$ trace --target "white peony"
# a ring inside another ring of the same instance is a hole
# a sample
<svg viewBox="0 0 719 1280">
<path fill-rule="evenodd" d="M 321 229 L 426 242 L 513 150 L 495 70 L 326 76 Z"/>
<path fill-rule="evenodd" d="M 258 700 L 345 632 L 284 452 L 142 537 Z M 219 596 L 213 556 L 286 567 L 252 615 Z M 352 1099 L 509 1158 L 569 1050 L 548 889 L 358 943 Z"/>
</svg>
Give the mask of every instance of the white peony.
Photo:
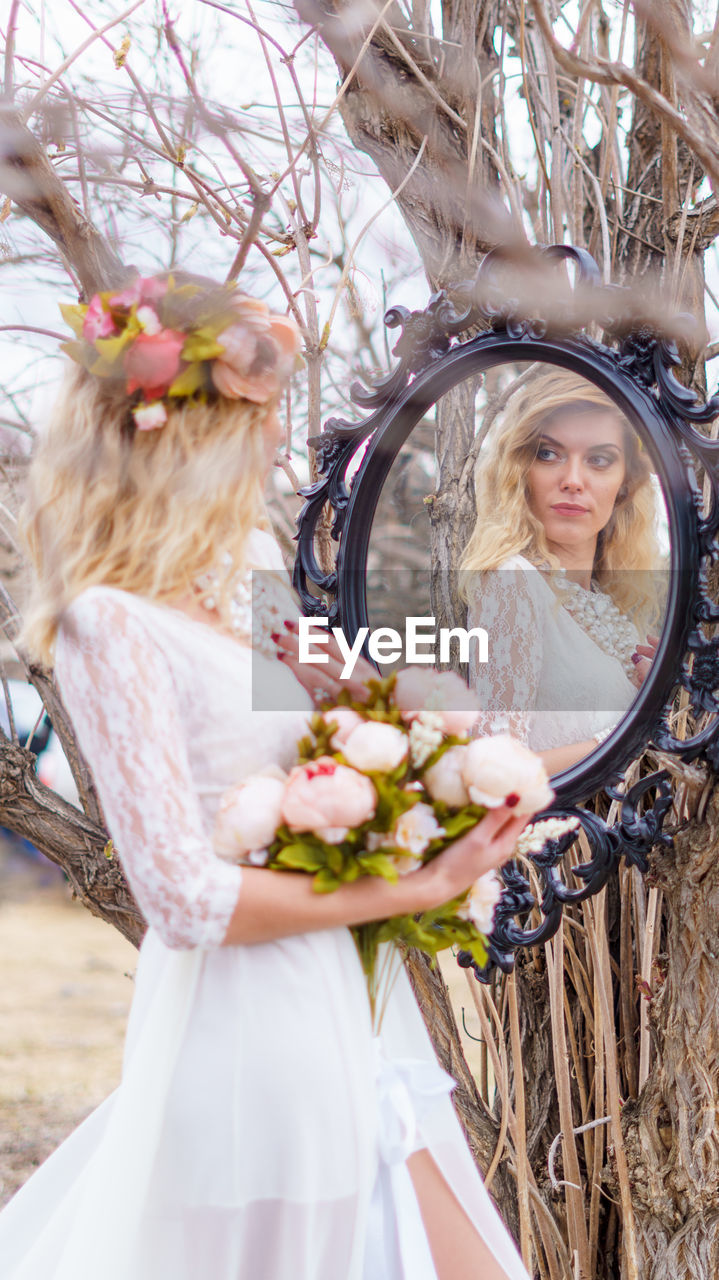
<svg viewBox="0 0 719 1280">
<path fill-rule="evenodd" d="M 467 901 L 457 910 L 457 915 L 471 922 L 485 937 L 491 934 L 494 924 L 494 913 L 501 896 L 503 887 L 502 883 L 494 871 L 490 871 L 478 878 L 471 887 Z"/>
<path fill-rule="evenodd" d="M 411 854 L 396 854 L 392 856 L 392 862 L 401 877 L 402 876 L 409 874 L 421 868 L 424 864 L 422 858 Z"/>
<path fill-rule="evenodd" d="M 438 823 L 432 806 L 419 802 L 401 815 L 396 821 L 391 838 L 391 844 L 416 856 L 424 853 L 432 840 L 439 838 L 445 834 L 445 829 Z"/>
<path fill-rule="evenodd" d="M 277 829 L 282 820 L 280 809 L 285 787 L 285 779 L 262 774 L 250 776 L 224 794 L 220 802 L 213 835 L 213 846 L 216 854 L 233 862 L 251 852 L 265 851 L 275 838 Z"/>
<path fill-rule="evenodd" d="M 493 809 L 505 803 L 516 807 L 517 814 L 530 814 L 545 808 L 555 796 L 542 761 L 537 755 L 508 734 L 500 734 L 495 736 L 476 739 L 463 748 L 462 777 L 472 802 Z"/>
<path fill-rule="evenodd" d="M 374 721 L 364 721 L 351 732 L 341 747 L 342 754 L 349 765 L 363 773 L 376 772 L 389 772 L 395 769 L 407 756 L 409 742 L 406 734 L 401 730 L 391 725 Z"/>
<path fill-rule="evenodd" d="M 409 730 L 410 749 L 412 762 L 415 768 L 421 768 L 442 743 L 444 735 L 442 718 L 440 714 L 423 710 L 412 720 Z"/>
<path fill-rule="evenodd" d="M 422 777 L 423 783 L 433 800 L 445 803 L 452 808 L 460 808 L 470 803 L 470 799 L 462 773 L 464 754 L 468 748 L 464 746 L 453 746 L 444 752 L 435 764 L 425 771 Z"/>
</svg>

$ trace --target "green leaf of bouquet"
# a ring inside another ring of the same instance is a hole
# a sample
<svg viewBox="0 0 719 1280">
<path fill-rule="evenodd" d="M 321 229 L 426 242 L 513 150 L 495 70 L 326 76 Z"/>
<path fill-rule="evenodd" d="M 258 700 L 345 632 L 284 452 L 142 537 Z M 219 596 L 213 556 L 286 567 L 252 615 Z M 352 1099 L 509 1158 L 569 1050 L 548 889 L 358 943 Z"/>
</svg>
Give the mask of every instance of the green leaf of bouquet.
<svg viewBox="0 0 719 1280">
<path fill-rule="evenodd" d="M 441 821 L 446 833 L 446 840 L 455 840 L 477 825 L 485 815 L 487 810 L 480 806 L 468 806 L 446 817 L 442 817 Z"/>
<path fill-rule="evenodd" d="M 469 950 L 474 960 L 482 967 L 486 964 L 488 957 L 488 953 L 487 948 L 481 936 L 477 934 L 474 940 L 467 943 L 465 949 Z"/>
<path fill-rule="evenodd" d="M 201 363 L 191 363 L 175 377 L 167 392 L 170 397 L 186 397 L 195 394 L 204 384 L 204 372 Z"/>
<path fill-rule="evenodd" d="M 340 848 L 337 846 L 327 845 L 327 862 L 331 871 L 338 877 L 341 877 L 344 867 L 344 859 Z"/>
<path fill-rule="evenodd" d="M 320 870 L 314 877 L 313 882 L 313 890 L 320 893 L 328 893 L 337 889 L 341 883 L 333 873 L 326 867 Z"/>
<path fill-rule="evenodd" d="M 411 808 L 422 798 L 420 793 L 401 789 L 396 782 L 392 782 L 388 775 L 373 773 L 371 777 L 378 795 L 378 801 L 375 812 L 374 825 L 376 829 L 389 831 L 401 815 Z"/>
<path fill-rule="evenodd" d="M 324 860 L 317 850 L 302 842 L 297 842 L 283 847 L 276 856 L 275 861 L 281 865 L 289 868 L 311 872 L 315 872 L 324 869 Z"/>
<path fill-rule="evenodd" d="M 358 855 L 356 861 L 366 874 L 377 875 L 393 883 L 398 881 L 398 872 L 392 861 L 391 857 L 378 851 Z"/>
<path fill-rule="evenodd" d="M 84 319 L 87 311 L 87 307 L 80 304 L 59 304 L 59 308 L 65 322 L 77 338 L 81 338 L 82 334 Z"/>
<path fill-rule="evenodd" d="M 349 858 L 345 864 L 342 875 L 342 883 L 348 883 L 356 881 L 361 875 L 361 868 L 356 858 Z"/>
</svg>

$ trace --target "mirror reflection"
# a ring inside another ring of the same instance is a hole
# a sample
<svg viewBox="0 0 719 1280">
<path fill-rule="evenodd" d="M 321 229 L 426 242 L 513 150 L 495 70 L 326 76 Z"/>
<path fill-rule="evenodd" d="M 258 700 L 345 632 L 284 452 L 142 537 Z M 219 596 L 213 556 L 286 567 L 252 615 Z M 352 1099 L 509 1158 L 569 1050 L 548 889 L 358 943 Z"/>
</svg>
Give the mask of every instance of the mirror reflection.
<svg viewBox="0 0 719 1280">
<path fill-rule="evenodd" d="M 605 392 L 576 373 L 546 364 L 502 366 L 489 372 L 474 399 L 474 441 L 455 466 L 463 471 L 468 501 L 455 503 L 457 519 L 442 529 L 429 517 L 437 484 L 433 439 L 436 422 L 452 422 L 449 397 L 435 407 L 435 421 L 421 422 L 395 461 L 383 489 L 373 525 L 368 563 L 368 620 L 371 628 L 390 625 L 404 633 L 406 616 L 435 617 L 437 625 L 465 627 L 470 643 L 453 642 L 453 662 L 479 694 L 482 708 L 476 732 L 510 731 L 541 753 L 551 775 L 567 769 L 594 751 L 626 714 L 648 674 L 664 620 L 668 531 L 666 508 L 647 448 L 635 429 Z M 443 565 L 439 541 L 454 542 L 455 554 Z M 439 666 L 439 636 L 434 656 Z"/>
</svg>

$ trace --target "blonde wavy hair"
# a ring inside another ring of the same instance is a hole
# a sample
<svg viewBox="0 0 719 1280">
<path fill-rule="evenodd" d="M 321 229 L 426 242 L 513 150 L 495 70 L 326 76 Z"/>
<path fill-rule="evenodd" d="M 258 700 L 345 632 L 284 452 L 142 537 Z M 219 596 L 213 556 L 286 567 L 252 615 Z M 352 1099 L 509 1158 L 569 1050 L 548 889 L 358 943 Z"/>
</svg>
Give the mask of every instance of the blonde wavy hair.
<svg viewBox="0 0 719 1280">
<path fill-rule="evenodd" d="M 459 564 L 464 580 L 460 588 L 465 599 L 474 594 L 467 581 L 469 575 L 499 568 L 509 557 L 520 554 L 538 566 L 560 569 L 559 559 L 549 550 L 543 526 L 530 510 L 527 477 L 544 430 L 553 419 L 572 411 L 612 411 L 624 429 L 625 475 L 610 521 L 599 534 L 592 575 L 602 590 L 607 592 L 622 612 L 631 617 L 640 629 L 656 623 L 661 609 L 654 574 L 640 571 L 658 570 L 663 563 L 656 532 L 656 502 L 649 460 L 633 427 L 607 394 L 576 373 L 556 368 L 531 377 L 512 395 L 499 428 L 491 431 L 479 455 L 474 478 L 478 519 Z"/>
<path fill-rule="evenodd" d="M 160 430 L 136 431 L 130 421 L 130 404 L 123 384 L 101 380 L 74 364 L 67 371 L 61 392 L 30 469 L 28 490 L 20 525 L 36 573 L 20 640 L 31 655 L 50 666 L 58 625 L 67 606 L 85 588 L 102 583 L 167 604 L 192 591 L 197 577 L 210 570 L 223 574 L 218 609 L 227 624 L 231 581 L 244 566 L 248 533 L 254 525 L 270 529 L 261 488 L 266 467 L 263 428 L 272 404 L 217 398 L 205 404 L 179 399 L 168 408 L 167 422 Z"/>
</svg>

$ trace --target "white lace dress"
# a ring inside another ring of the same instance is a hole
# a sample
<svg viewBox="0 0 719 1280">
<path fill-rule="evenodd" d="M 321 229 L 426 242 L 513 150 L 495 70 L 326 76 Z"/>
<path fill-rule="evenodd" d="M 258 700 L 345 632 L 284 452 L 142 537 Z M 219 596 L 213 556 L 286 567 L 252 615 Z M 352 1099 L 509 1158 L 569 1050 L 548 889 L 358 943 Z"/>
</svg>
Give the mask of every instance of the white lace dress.
<svg viewBox="0 0 719 1280">
<path fill-rule="evenodd" d="M 507 728 L 537 752 L 582 741 L 616 726 L 637 695 L 637 689 L 629 679 L 620 660 L 600 647 L 561 604 L 543 574 L 526 558 L 517 554 L 483 577 L 481 587 L 468 610 L 468 627 L 483 627 L 488 633 L 488 662 L 479 664 L 475 645 L 470 650 L 470 683 L 479 692 L 484 712 L 477 727 L 484 733 Z"/>
<path fill-rule="evenodd" d="M 252 711 L 249 648 L 178 611 L 116 589 L 94 586 L 75 599 L 59 629 L 56 675 L 94 776 L 117 853 L 149 926 L 139 954 L 120 1085 L 39 1168 L 0 1214 L 0 1276 L 10 1280 L 437 1280 L 405 1158 L 425 1145 L 509 1280 L 528 1280 L 524 1267 L 476 1171 L 451 1104 L 449 1078 L 440 1070 L 405 972 L 392 990 L 379 1039 L 373 1035 L 364 978 L 351 934 L 345 927 L 303 934 L 260 945 L 220 946 L 242 887 L 243 870 L 216 857 L 210 839 L 219 798 L 233 783 L 271 762 L 289 767 L 310 706 L 305 694 L 303 712 Z M 275 659 L 272 680 L 295 686 L 294 676 Z M 270 538 L 267 563 L 280 568 L 279 550 Z"/>
</svg>

